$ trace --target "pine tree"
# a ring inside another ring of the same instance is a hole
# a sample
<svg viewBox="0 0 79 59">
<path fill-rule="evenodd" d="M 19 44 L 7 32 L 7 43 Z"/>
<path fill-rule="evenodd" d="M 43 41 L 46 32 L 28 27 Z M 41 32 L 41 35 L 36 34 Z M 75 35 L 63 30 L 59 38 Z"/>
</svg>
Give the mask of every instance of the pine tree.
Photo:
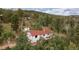
<svg viewBox="0 0 79 59">
<path fill-rule="evenodd" d="M 15 30 L 17 33 L 19 26 L 19 19 L 17 15 L 12 15 L 11 20 L 11 26 L 14 32 Z"/>
</svg>

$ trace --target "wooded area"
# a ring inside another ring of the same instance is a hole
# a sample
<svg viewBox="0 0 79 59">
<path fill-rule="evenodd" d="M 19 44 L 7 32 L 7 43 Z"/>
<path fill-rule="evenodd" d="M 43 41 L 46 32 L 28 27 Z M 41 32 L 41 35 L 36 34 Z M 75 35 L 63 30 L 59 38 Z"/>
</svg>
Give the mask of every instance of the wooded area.
<svg viewBox="0 0 79 59">
<path fill-rule="evenodd" d="M 74 50 L 78 50 L 79 48 L 79 16 L 75 15 L 76 16 L 66 16 L 52 15 L 44 13 L 33 11 L 24 10 L 20 9 L 16 10 L 8 9 L 1 9 L 0 7 L 0 48 L 12 50 L 17 50 L 15 49 L 20 50 L 72 50 L 70 49 Z M 54 33 L 54 34 L 51 39 L 50 39 L 46 41 L 40 40 L 38 41 L 38 45 L 34 46 L 31 46 L 30 42 L 28 42 L 28 39 L 24 32 L 22 31 L 24 27 L 30 27 L 32 29 L 41 29 L 43 27 L 47 27 L 51 28 L 51 29 Z M 11 45 L 10 47 L 10 44 L 13 44 L 13 46 Z M 3 46 L 5 47 L 2 47 Z"/>
</svg>

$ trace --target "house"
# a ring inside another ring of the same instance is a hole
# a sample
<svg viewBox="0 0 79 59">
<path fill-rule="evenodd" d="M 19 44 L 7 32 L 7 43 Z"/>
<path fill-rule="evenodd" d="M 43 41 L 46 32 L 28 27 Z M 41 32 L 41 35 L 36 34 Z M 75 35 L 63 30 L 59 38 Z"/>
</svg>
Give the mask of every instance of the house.
<svg viewBox="0 0 79 59">
<path fill-rule="evenodd" d="M 48 40 L 52 34 L 52 32 L 49 28 L 45 27 L 43 28 L 41 29 L 43 30 L 31 30 L 27 32 L 27 36 L 29 40 L 29 42 L 30 40 L 32 44 L 35 45 L 36 45 L 38 40 L 40 40 L 40 38 L 43 38 L 44 40 Z"/>
<path fill-rule="evenodd" d="M 31 28 L 28 27 L 24 28 L 23 32 L 29 31 L 30 29 Z"/>
</svg>

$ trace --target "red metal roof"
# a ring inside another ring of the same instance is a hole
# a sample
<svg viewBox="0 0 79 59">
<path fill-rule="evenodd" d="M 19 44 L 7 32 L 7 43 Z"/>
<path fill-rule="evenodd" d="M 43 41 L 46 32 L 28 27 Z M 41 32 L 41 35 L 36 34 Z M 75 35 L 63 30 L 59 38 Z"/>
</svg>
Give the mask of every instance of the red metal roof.
<svg viewBox="0 0 79 59">
<path fill-rule="evenodd" d="M 32 36 L 41 35 L 50 33 L 52 31 L 48 28 L 43 28 L 43 30 L 31 30 L 30 32 Z"/>
</svg>

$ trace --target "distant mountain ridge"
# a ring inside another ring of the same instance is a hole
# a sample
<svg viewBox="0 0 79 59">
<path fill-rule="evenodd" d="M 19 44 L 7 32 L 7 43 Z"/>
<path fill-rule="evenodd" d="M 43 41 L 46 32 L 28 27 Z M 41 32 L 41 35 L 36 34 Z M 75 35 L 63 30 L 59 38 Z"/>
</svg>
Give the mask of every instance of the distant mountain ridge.
<svg viewBox="0 0 79 59">
<path fill-rule="evenodd" d="M 32 10 L 42 12 L 50 14 L 61 15 L 69 16 L 70 15 L 79 15 L 79 8 L 24 8 L 27 10 Z"/>
<path fill-rule="evenodd" d="M 24 10 L 29 10 L 41 12 L 50 14 L 59 15 L 67 16 L 74 15 L 79 15 L 79 8 L 20 8 Z M 19 8 L 10 8 L 13 10 L 17 10 Z"/>
</svg>

